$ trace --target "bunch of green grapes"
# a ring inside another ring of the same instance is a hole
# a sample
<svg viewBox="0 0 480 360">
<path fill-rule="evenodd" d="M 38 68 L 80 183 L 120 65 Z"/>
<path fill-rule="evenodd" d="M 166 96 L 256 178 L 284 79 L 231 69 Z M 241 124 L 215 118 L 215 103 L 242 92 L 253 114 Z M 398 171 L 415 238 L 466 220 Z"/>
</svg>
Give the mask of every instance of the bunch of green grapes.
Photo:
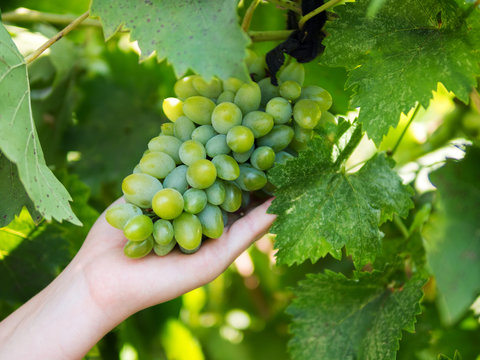
<svg viewBox="0 0 480 360">
<path fill-rule="evenodd" d="M 221 236 L 228 218 L 227 213 L 233 213 L 248 205 L 251 192 L 261 192 L 271 196 L 273 187 L 268 181 L 266 172 L 277 163 L 283 163 L 303 149 L 318 128 L 335 121 L 335 117 L 327 111 L 333 102 L 327 90 L 317 86 L 302 87 L 305 76 L 303 65 L 293 62 L 285 66 L 279 74 L 279 86 L 274 86 L 265 74 L 264 59 L 250 52 L 247 63 L 253 79 L 259 81 L 245 82 L 232 77 L 225 81 L 214 78 L 209 82 L 197 75 L 185 77 L 177 81 L 174 87 L 176 98 L 166 98 L 163 103 L 163 110 L 170 122 L 162 125 L 160 135 L 150 140 L 148 147 L 132 174 L 123 179 L 122 189 L 126 202 L 112 207 L 106 212 L 106 219 L 114 227 L 122 230 L 128 241 L 123 249 L 126 256 L 139 259 L 153 251 L 160 256 L 166 255 L 177 245 L 184 253 L 194 253 L 200 246 L 203 238 L 217 238 Z"/>
</svg>

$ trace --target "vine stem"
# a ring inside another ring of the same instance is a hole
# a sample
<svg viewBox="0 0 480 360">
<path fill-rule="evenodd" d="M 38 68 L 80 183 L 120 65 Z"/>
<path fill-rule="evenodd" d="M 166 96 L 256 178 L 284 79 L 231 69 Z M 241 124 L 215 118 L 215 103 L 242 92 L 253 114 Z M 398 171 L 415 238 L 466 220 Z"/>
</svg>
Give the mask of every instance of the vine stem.
<svg viewBox="0 0 480 360">
<path fill-rule="evenodd" d="M 418 102 L 417 104 L 414 111 L 409 121 L 403 130 L 394 147 L 390 153 L 389 151 L 389 156 L 392 157 L 398 148 L 406 132 L 416 116 L 420 108 L 420 104 Z"/>
<path fill-rule="evenodd" d="M 19 8 L 13 11 L 7 12 L 2 14 L 2 21 L 5 22 L 15 23 L 20 22 L 45 22 L 53 24 L 62 25 L 67 25 L 73 22 L 78 17 L 74 15 L 60 14 L 42 12 L 24 8 Z M 97 20 L 93 19 L 87 19 L 82 22 L 81 26 L 101 27 L 101 23 Z"/>
<path fill-rule="evenodd" d="M 279 7 L 284 9 L 293 11 L 301 15 L 301 10 L 299 6 L 297 4 L 292 1 L 284 0 L 265 0 L 268 2 Z"/>
<path fill-rule="evenodd" d="M 60 39 L 65 36 L 71 31 L 77 27 L 86 19 L 87 19 L 89 15 L 89 10 L 79 17 L 72 22 L 62 30 L 54 36 L 48 40 L 39 48 L 25 58 L 26 64 L 29 64 L 39 57 L 42 53 Z"/>
<path fill-rule="evenodd" d="M 270 41 L 283 40 L 287 39 L 293 31 L 294 30 L 277 30 L 273 31 L 249 31 L 248 34 L 254 43 L 255 42 Z"/>
<path fill-rule="evenodd" d="M 330 8 L 336 5 L 343 0 L 330 0 L 328 2 L 303 16 L 301 18 L 298 24 L 299 28 L 302 29 L 305 23 L 313 17 Z"/>
<path fill-rule="evenodd" d="M 253 0 L 247 10 L 244 16 L 241 27 L 246 32 L 247 32 L 250 26 L 254 11 L 260 2 L 260 0 Z"/>
</svg>

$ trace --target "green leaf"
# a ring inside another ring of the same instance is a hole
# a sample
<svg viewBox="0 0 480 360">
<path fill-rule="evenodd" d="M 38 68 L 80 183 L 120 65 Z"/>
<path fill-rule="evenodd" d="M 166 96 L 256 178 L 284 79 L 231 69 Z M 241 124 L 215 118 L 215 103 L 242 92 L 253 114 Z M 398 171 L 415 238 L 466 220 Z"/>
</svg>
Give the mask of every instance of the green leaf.
<svg viewBox="0 0 480 360">
<path fill-rule="evenodd" d="M 51 171 L 46 165 L 33 121 L 30 102 L 30 93 L 26 63 L 13 42 L 5 28 L 0 23 L 0 94 L 0 149 L 9 160 L 17 165 L 19 177 L 28 195 L 35 205 L 36 210 L 48 220 L 52 218 L 61 221 L 65 219 L 79 226 L 81 223 L 72 211 L 69 202 L 71 197 L 63 186 L 55 177 Z"/>
<path fill-rule="evenodd" d="M 359 120 L 369 136 L 378 145 L 391 126 L 395 127 L 398 124 L 401 112 L 407 113 L 418 102 L 426 109 L 438 82 L 441 82 L 461 100 L 467 103 L 469 94 L 476 85 L 476 78 L 480 73 L 480 53 L 477 48 L 480 41 L 480 14 L 476 10 L 465 20 L 463 10 L 452 0 L 428 0 L 424 1 L 410 0 L 400 1 L 386 0 L 373 19 L 367 16 L 370 0 L 361 0 L 335 8 L 339 19 L 330 23 L 325 29 L 329 35 L 324 42 L 326 49 L 321 61 L 330 66 L 345 66 L 349 72 L 349 79 L 346 85 L 354 88 L 355 92 L 351 102 L 352 107 L 360 107 Z"/>
<path fill-rule="evenodd" d="M 436 279 L 439 295 L 440 312 L 444 321 L 448 323 L 452 323 L 459 319 L 473 302 L 480 291 L 480 149 L 476 147 L 471 147 L 462 161 L 450 160 L 441 168 L 430 175 L 431 181 L 437 188 L 437 196 L 433 212 L 423 229 L 423 235 L 426 241 L 427 261 Z"/>
<path fill-rule="evenodd" d="M 399 346 L 402 330 L 414 331 L 415 316 L 420 313 L 419 302 L 423 294 L 421 289 L 424 283 L 423 279 L 413 278 L 397 288 L 388 287 L 381 273 L 360 273 L 356 279 L 348 279 L 343 275 L 328 271 L 324 274 L 308 274 L 307 280 L 301 281 L 295 291 L 296 297 L 286 311 L 294 317 L 291 331 L 294 336 L 288 345 L 293 360 L 338 359 L 359 359 L 380 360 L 394 359 Z"/>
<path fill-rule="evenodd" d="M 210 78 L 215 75 L 221 78 L 227 78 L 233 76 L 245 80 L 249 79 L 244 61 L 246 57 L 245 47 L 249 44 L 249 39 L 239 26 L 236 12 L 237 0 L 205 0 L 200 2 L 193 0 L 151 0 L 139 1 L 123 0 L 119 1 L 107 0 L 93 0 L 91 7 L 92 15 L 100 16 L 106 39 L 110 38 L 121 28 L 130 29 L 132 39 L 137 40 L 142 53 L 141 57 L 145 58 L 155 51 L 159 60 L 167 59 L 174 67 L 178 77 L 182 76 L 189 68 L 206 78 Z"/>
<path fill-rule="evenodd" d="M 412 205 L 410 189 L 402 184 L 401 179 L 391 168 L 391 164 L 383 154 L 376 155 L 365 164 L 356 174 L 345 174 L 340 171 L 339 165 L 331 162 L 331 147 L 321 139 L 314 139 L 310 144 L 310 149 L 300 153 L 299 157 L 288 161 L 285 165 L 277 166 L 269 172 L 270 180 L 278 189 L 269 211 L 279 215 L 270 231 L 276 234 L 277 262 L 292 265 L 309 259 L 313 262 L 329 253 L 338 258 L 341 256 L 341 249 L 345 246 L 348 254 L 352 255 L 355 265 L 361 266 L 374 260 L 381 247 L 382 234 L 379 229 L 381 222 L 389 218 L 395 213 L 405 217 Z"/>
</svg>

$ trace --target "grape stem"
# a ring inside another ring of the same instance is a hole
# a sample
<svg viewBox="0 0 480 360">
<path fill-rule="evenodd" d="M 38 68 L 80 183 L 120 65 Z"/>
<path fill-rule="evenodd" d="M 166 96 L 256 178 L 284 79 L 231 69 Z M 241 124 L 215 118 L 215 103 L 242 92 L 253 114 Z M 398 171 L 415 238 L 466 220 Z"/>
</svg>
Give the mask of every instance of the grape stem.
<svg viewBox="0 0 480 360">
<path fill-rule="evenodd" d="M 250 26 L 253 15 L 254 12 L 260 1 L 261 0 L 253 0 L 250 5 L 246 11 L 246 12 L 243 19 L 242 24 L 241 26 L 244 31 L 247 32 Z"/>
<path fill-rule="evenodd" d="M 88 18 L 89 14 L 89 11 L 87 11 L 68 25 L 54 36 L 48 40 L 39 48 L 25 58 L 26 64 L 29 64 L 39 57 L 42 53 L 60 39 L 65 36 L 71 31 L 80 25 L 84 20 Z"/>
<path fill-rule="evenodd" d="M 416 116 L 420 108 L 420 104 L 418 103 L 417 103 L 414 111 L 409 121 L 403 130 L 395 145 L 392 150 L 388 152 L 388 155 L 392 158 L 398 148 L 406 132 Z"/>
<path fill-rule="evenodd" d="M 7 12 L 2 14 L 2 21 L 10 23 L 27 23 L 44 22 L 52 24 L 61 25 L 67 25 L 73 22 L 78 17 L 74 15 L 49 13 L 37 11 L 25 8 L 19 8 L 13 11 Z M 101 27 L 101 23 L 97 20 L 93 19 L 85 19 L 81 24 L 81 26 Z"/>
<path fill-rule="evenodd" d="M 280 40 L 284 40 L 288 38 L 293 31 L 294 30 L 277 30 L 273 31 L 249 31 L 248 34 L 253 42 L 272 41 Z"/>
<path fill-rule="evenodd" d="M 305 23 L 313 17 L 330 8 L 336 5 L 343 0 L 330 0 L 330 1 L 312 11 L 305 15 L 300 18 L 298 25 L 301 30 L 302 29 Z"/>
</svg>

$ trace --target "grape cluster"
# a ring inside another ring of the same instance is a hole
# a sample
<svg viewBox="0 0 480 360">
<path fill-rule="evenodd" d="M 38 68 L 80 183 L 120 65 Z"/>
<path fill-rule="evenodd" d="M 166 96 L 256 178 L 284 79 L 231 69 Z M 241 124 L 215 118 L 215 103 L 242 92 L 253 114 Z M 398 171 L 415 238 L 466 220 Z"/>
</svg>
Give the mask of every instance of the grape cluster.
<svg viewBox="0 0 480 360">
<path fill-rule="evenodd" d="M 313 135 L 315 130 L 329 122 L 335 122 L 334 116 L 327 111 L 333 102 L 327 90 L 317 86 L 302 87 L 305 76 L 303 65 L 293 62 L 285 66 L 279 74 L 280 83 L 278 87 L 271 84 L 270 78 L 265 77 L 264 59 L 250 53 L 247 63 L 253 79 L 258 80 L 247 83 L 235 78 L 230 78 L 223 82 L 215 78 L 208 82 L 198 75 L 188 76 L 177 81 L 174 87 L 176 98 L 166 98 L 163 103 L 163 110 L 170 122 L 162 125 L 160 135 L 150 140 L 148 147 L 132 174 L 123 179 L 122 189 L 126 203 L 115 205 L 106 212 L 106 219 L 111 225 L 123 231 L 128 240 L 123 251 L 130 258 L 140 258 L 153 251 L 160 256 L 167 255 L 177 244 L 184 253 L 193 253 L 199 248 L 203 238 L 217 238 L 221 236 L 229 213 L 235 212 L 248 204 L 250 192 L 261 191 L 270 195 L 273 187 L 267 180 L 266 172 L 277 163 L 283 163 L 304 148 Z"/>
</svg>

